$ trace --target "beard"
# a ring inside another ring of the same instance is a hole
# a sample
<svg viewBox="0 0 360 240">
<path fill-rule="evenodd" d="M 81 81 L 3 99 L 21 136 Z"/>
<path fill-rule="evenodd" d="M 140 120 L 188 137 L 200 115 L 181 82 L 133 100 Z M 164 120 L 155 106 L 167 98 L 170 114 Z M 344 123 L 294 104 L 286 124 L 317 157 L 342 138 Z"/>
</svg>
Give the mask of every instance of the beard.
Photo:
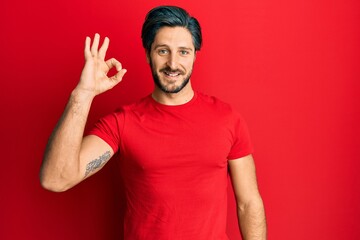
<svg viewBox="0 0 360 240">
<path fill-rule="evenodd" d="M 190 73 L 184 77 L 180 85 L 174 87 L 163 85 L 165 84 L 161 83 L 160 78 L 156 70 L 153 66 L 151 59 L 150 60 L 150 65 L 152 72 L 153 79 L 155 84 L 159 89 L 165 93 L 177 93 L 181 91 L 189 82 L 191 77 L 192 71 L 188 72 Z M 179 69 L 172 69 L 169 67 L 164 67 L 166 68 L 163 68 L 159 71 L 160 73 L 165 72 L 179 72 L 182 76 L 185 74 L 184 71 L 183 71 Z"/>
</svg>

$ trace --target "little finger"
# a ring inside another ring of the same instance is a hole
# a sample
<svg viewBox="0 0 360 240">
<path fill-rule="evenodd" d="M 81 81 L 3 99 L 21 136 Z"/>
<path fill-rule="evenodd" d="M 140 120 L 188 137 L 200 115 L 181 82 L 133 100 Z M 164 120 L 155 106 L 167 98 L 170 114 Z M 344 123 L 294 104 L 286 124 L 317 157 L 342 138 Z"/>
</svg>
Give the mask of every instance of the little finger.
<svg viewBox="0 0 360 240">
<path fill-rule="evenodd" d="M 85 44 L 84 52 L 85 58 L 86 59 L 90 57 L 91 57 L 90 44 L 91 41 L 90 37 L 86 37 Z"/>
</svg>

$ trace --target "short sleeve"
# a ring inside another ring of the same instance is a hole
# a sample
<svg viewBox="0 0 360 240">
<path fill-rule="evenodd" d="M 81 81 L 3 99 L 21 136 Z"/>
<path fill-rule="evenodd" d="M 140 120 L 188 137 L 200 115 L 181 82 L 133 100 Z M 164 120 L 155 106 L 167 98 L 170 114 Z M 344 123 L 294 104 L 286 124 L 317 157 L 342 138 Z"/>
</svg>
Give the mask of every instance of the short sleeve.
<svg viewBox="0 0 360 240">
<path fill-rule="evenodd" d="M 94 125 L 86 134 L 87 135 L 95 135 L 99 137 L 111 146 L 114 152 L 114 153 L 118 151 L 119 148 L 122 126 L 124 122 L 124 116 L 123 112 L 116 112 L 111 114 L 110 114 L 98 120 Z"/>
<path fill-rule="evenodd" d="M 228 156 L 228 160 L 232 160 L 246 156 L 253 153 L 253 148 L 250 137 L 249 133 L 248 128 L 245 121 L 241 116 L 240 114 L 236 113 L 234 113 L 233 118 L 233 143 L 230 152 Z"/>
</svg>

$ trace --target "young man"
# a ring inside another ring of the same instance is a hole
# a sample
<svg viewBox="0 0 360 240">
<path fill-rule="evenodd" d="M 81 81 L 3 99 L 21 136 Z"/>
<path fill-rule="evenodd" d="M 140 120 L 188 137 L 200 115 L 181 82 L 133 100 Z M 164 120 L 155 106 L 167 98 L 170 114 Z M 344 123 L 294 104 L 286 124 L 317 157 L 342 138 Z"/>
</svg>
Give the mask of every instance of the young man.
<svg viewBox="0 0 360 240">
<path fill-rule="evenodd" d="M 142 39 L 155 84 L 152 94 L 135 103 L 124 107 L 119 111 L 102 118 L 87 135 L 83 138 L 85 125 L 91 104 L 95 96 L 109 90 L 121 81 L 126 72 L 115 58 L 104 61 L 109 42 L 107 37 L 99 49 L 100 36 L 96 33 L 92 45 L 90 38 L 86 37 L 85 48 L 85 63 L 79 83 L 72 93 L 64 113 L 49 141 L 41 171 L 41 182 L 44 188 L 54 191 L 64 191 L 72 187 L 100 170 L 115 152 L 119 152 L 121 171 L 125 184 L 126 205 L 125 228 L 124 239 L 196 239 L 228 239 L 226 232 L 227 198 L 227 176 L 229 168 L 238 208 L 239 224 L 244 240 L 266 239 L 266 226 L 263 203 L 258 190 L 251 145 L 245 124 L 239 115 L 228 105 L 215 98 L 193 91 L 190 80 L 194 62 L 202 41 L 199 23 L 184 10 L 177 7 L 164 6 L 155 8 L 148 13 L 142 29 Z M 116 75 L 107 77 L 108 70 L 115 67 L 117 71 Z"/>
</svg>

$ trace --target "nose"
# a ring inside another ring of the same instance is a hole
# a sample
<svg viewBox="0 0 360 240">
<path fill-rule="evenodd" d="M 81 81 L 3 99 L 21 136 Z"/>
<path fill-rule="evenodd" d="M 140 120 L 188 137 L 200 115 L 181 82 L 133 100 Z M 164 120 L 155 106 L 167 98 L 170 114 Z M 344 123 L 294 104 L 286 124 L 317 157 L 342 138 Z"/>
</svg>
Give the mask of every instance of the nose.
<svg viewBox="0 0 360 240">
<path fill-rule="evenodd" d="M 169 54 L 167 62 L 168 67 L 169 67 L 173 70 L 177 69 L 177 56 L 174 54 Z"/>
</svg>

